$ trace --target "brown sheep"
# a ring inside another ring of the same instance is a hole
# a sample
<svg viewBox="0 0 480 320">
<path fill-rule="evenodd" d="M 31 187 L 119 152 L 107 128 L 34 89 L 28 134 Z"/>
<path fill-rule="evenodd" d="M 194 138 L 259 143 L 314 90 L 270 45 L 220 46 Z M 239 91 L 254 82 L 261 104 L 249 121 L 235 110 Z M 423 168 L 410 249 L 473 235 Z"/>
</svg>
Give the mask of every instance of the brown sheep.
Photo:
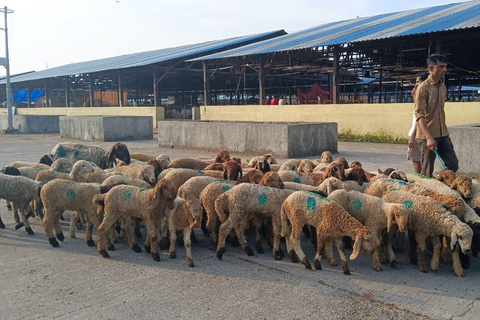
<svg viewBox="0 0 480 320">
<path fill-rule="evenodd" d="M 256 169 L 251 169 L 240 179 L 237 182 L 237 184 L 246 183 L 252 183 L 257 184 L 260 182 L 264 175 L 260 170 Z"/>
<path fill-rule="evenodd" d="M 356 181 L 359 185 L 363 185 L 363 182 L 368 182 L 368 179 L 365 173 L 364 169 L 358 167 L 356 168 L 349 169 L 346 175 L 345 180 L 351 180 Z"/>
<path fill-rule="evenodd" d="M 204 168 L 204 170 L 210 170 L 223 171 L 225 167 L 225 163 L 213 163 Z"/>
<path fill-rule="evenodd" d="M 345 181 L 345 170 L 343 166 L 344 165 L 339 163 L 335 161 L 329 165 L 323 174 L 322 179 L 323 180 L 324 180 L 330 177 L 335 177 L 343 181 Z"/>
<path fill-rule="evenodd" d="M 243 176 L 243 173 L 241 165 L 236 161 L 234 160 L 230 160 L 225 163 L 225 166 L 223 172 L 223 178 L 227 180 L 236 181 Z"/>
<path fill-rule="evenodd" d="M 337 163 L 338 162 L 343 164 L 345 169 L 349 168 L 349 165 L 345 157 L 340 157 L 337 159 Z"/>
<path fill-rule="evenodd" d="M 329 151 L 323 151 L 321 155 L 321 163 L 325 163 L 328 164 L 334 161 L 333 158 L 332 153 Z"/>
<path fill-rule="evenodd" d="M 218 162 L 220 163 L 227 162 L 231 160 L 230 155 L 228 151 L 224 149 L 223 149 L 219 151 L 218 152 L 216 156 L 214 162 Z"/>
<path fill-rule="evenodd" d="M 456 177 L 450 186 L 453 190 L 455 190 L 460 193 L 463 198 L 467 199 L 471 199 L 472 197 L 472 180 L 471 178 L 464 175 L 461 175 Z"/>
<path fill-rule="evenodd" d="M 161 221 L 165 216 L 164 212 L 166 207 L 174 209 L 174 201 L 177 196 L 175 188 L 172 182 L 162 178 L 153 189 L 148 189 L 125 185 L 117 186 L 111 189 L 108 193 L 95 196 L 92 201 L 93 205 L 99 214 L 104 213 L 104 218 L 98 229 L 98 250 L 99 254 L 106 258 L 110 257 L 106 250 L 108 243 L 107 230 L 120 218 L 124 219 L 124 228 L 130 247 L 136 252 L 142 252 L 136 243 L 130 228 L 131 224 L 131 218 L 136 217 L 145 220 L 147 231 L 147 238 L 145 242 L 145 249 L 147 253 L 151 252 L 154 261 L 160 261 L 157 242 L 158 232 Z"/>
<path fill-rule="evenodd" d="M 133 159 L 138 160 L 143 162 L 147 162 L 152 159 L 157 159 L 153 156 L 152 156 L 142 153 L 133 152 L 129 154 L 132 160 Z"/>
<path fill-rule="evenodd" d="M 309 173 L 313 172 L 314 167 L 315 167 L 312 161 L 308 159 L 302 159 L 299 165 L 298 166 L 297 171 L 300 172 Z"/>
<path fill-rule="evenodd" d="M 456 177 L 456 173 L 452 170 L 444 170 L 446 171 L 442 171 L 437 177 L 437 181 L 438 180 L 442 182 L 448 186 L 451 186 Z"/>
</svg>

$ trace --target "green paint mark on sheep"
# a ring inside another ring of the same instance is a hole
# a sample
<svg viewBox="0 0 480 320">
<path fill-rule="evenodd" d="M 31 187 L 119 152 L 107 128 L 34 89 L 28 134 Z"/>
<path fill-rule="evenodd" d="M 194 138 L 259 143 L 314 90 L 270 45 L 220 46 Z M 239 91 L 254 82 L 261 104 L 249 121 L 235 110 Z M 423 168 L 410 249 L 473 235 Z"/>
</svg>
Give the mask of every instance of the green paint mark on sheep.
<svg viewBox="0 0 480 320">
<path fill-rule="evenodd" d="M 73 189 L 69 189 L 66 191 L 66 195 L 69 200 L 72 200 L 76 198 L 76 195 L 74 190 Z"/>
<path fill-rule="evenodd" d="M 29 178 L 29 174 L 28 173 L 24 173 L 23 176 Z"/>
<path fill-rule="evenodd" d="M 201 170 L 197 170 L 198 173 L 203 175 L 204 173 L 205 175 L 205 172 Z"/>
<path fill-rule="evenodd" d="M 143 192 L 148 191 L 152 189 L 146 188 L 142 188 L 138 191 Z"/>
<path fill-rule="evenodd" d="M 414 176 L 424 179 L 433 179 L 431 178 L 426 176 L 418 173 L 413 174 Z"/>
<path fill-rule="evenodd" d="M 324 201 L 328 202 L 332 202 L 332 200 L 322 196 L 316 193 L 309 191 L 302 191 L 310 195 L 318 198 Z"/>
<path fill-rule="evenodd" d="M 131 195 L 132 195 L 130 191 L 127 191 L 124 196 L 124 200 L 127 201 L 130 199 Z"/>
<path fill-rule="evenodd" d="M 260 194 L 257 198 L 258 205 L 263 206 L 265 206 L 267 203 L 268 198 L 265 193 L 261 193 L 263 194 Z"/>
<path fill-rule="evenodd" d="M 408 209 L 412 209 L 414 205 L 414 203 L 412 201 L 408 200 L 406 201 L 403 202 L 403 203 Z"/>
<path fill-rule="evenodd" d="M 307 210 L 311 211 L 315 210 L 316 206 L 316 200 L 313 198 L 312 197 L 308 197 L 307 200 Z"/>
<path fill-rule="evenodd" d="M 294 177 L 294 182 L 297 183 L 301 183 L 301 181 L 300 177 L 296 177 L 295 179 Z"/>
<path fill-rule="evenodd" d="M 230 190 L 230 186 L 223 186 L 222 189 L 223 192 L 225 192 L 229 190 Z"/>
<path fill-rule="evenodd" d="M 353 209 L 356 211 L 360 211 L 362 209 L 363 205 L 361 201 L 357 199 L 354 199 L 353 202 Z"/>
<path fill-rule="evenodd" d="M 61 145 L 58 149 L 57 154 L 58 157 L 61 158 L 65 157 L 67 154 L 65 150 Z"/>
<path fill-rule="evenodd" d="M 74 153 L 74 158 L 77 158 L 78 157 L 80 152 L 78 151 L 80 150 L 75 150 Z"/>
</svg>

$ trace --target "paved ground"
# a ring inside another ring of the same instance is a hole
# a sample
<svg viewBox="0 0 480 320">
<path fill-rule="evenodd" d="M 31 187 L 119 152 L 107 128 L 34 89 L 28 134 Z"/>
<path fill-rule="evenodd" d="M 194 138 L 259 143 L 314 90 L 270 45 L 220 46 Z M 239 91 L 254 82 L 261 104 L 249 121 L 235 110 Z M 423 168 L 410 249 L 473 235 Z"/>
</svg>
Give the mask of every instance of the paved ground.
<svg viewBox="0 0 480 320">
<path fill-rule="evenodd" d="M 405 252 L 397 253 L 398 269 L 393 269 L 385 264 L 383 272 L 375 272 L 371 266 L 371 256 L 360 256 L 357 260 L 348 262 L 352 272 L 351 276 L 344 276 L 340 267 L 330 267 L 324 259 L 322 272 L 307 270 L 300 264 L 293 264 L 286 260 L 276 262 L 269 252 L 249 257 L 238 248 L 228 247 L 222 262 L 216 259 L 212 243 L 197 230 L 200 243 L 192 248 L 195 268 L 187 268 L 184 248 L 177 246 L 177 259 L 171 260 L 166 252 L 162 253 L 160 262 L 156 263 L 145 253 L 137 254 L 130 250 L 124 240 L 116 245 L 117 250 L 111 253 L 112 259 L 102 259 L 94 248 L 87 247 L 84 241 L 84 230 L 77 232 L 77 239 L 67 238 L 60 248 L 50 248 L 39 220 L 31 219 L 35 235 L 29 237 L 24 230 L 14 230 L 14 220 L 2 201 L 0 205 L 0 213 L 7 229 L 0 229 L 0 319 L 129 319 L 133 318 L 266 319 L 385 319 L 389 318 L 408 319 L 478 319 L 480 288 L 480 262 L 476 258 L 462 279 L 455 277 L 451 266 L 441 265 L 438 273 L 421 274 L 416 267 L 409 264 Z M 339 153 L 333 156 L 345 156 L 348 161 L 359 160 L 368 171 L 394 167 L 410 172 L 412 166 L 405 158 L 405 145 L 350 143 L 339 143 Z M 50 151 L 55 144 L 64 140 L 55 135 L 0 135 L 0 167 L 14 160 L 38 161 L 42 154 Z M 131 151 L 145 152 L 153 155 L 165 153 L 173 157 L 203 155 L 214 156 L 213 152 L 158 147 L 155 140 L 127 142 Z M 313 260 L 314 250 L 306 238 L 303 245 L 309 259 Z M 113 143 L 93 143 L 108 148 Z M 62 226 L 67 231 L 67 221 Z"/>
</svg>

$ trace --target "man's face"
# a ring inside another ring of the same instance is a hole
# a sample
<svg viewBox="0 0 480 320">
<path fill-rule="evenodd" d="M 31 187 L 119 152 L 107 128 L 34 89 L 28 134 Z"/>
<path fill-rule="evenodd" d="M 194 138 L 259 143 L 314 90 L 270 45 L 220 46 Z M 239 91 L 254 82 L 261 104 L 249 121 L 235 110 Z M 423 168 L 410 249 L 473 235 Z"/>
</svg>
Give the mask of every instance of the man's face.
<svg viewBox="0 0 480 320">
<path fill-rule="evenodd" d="M 439 60 L 435 66 L 430 66 L 430 72 L 434 77 L 438 78 L 442 78 L 445 74 L 447 70 L 447 63 L 441 62 Z"/>
</svg>

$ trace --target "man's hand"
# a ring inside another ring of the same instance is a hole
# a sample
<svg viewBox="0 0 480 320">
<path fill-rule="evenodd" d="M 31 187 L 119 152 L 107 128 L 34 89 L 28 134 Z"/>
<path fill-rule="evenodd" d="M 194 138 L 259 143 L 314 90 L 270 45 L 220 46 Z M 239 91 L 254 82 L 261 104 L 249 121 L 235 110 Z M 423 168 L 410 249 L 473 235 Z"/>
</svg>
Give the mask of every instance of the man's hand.
<svg viewBox="0 0 480 320">
<path fill-rule="evenodd" d="M 410 150 L 413 149 L 415 140 L 415 136 L 413 134 L 409 139 L 408 143 L 408 147 Z"/>
<path fill-rule="evenodd" d="M 437 148 L 435 140 L 432 138 L 427 138 L 426 140 L 427 144 L 427 148 L 431 150 L 432 151 L 436 150 Z"/>
</svg>

